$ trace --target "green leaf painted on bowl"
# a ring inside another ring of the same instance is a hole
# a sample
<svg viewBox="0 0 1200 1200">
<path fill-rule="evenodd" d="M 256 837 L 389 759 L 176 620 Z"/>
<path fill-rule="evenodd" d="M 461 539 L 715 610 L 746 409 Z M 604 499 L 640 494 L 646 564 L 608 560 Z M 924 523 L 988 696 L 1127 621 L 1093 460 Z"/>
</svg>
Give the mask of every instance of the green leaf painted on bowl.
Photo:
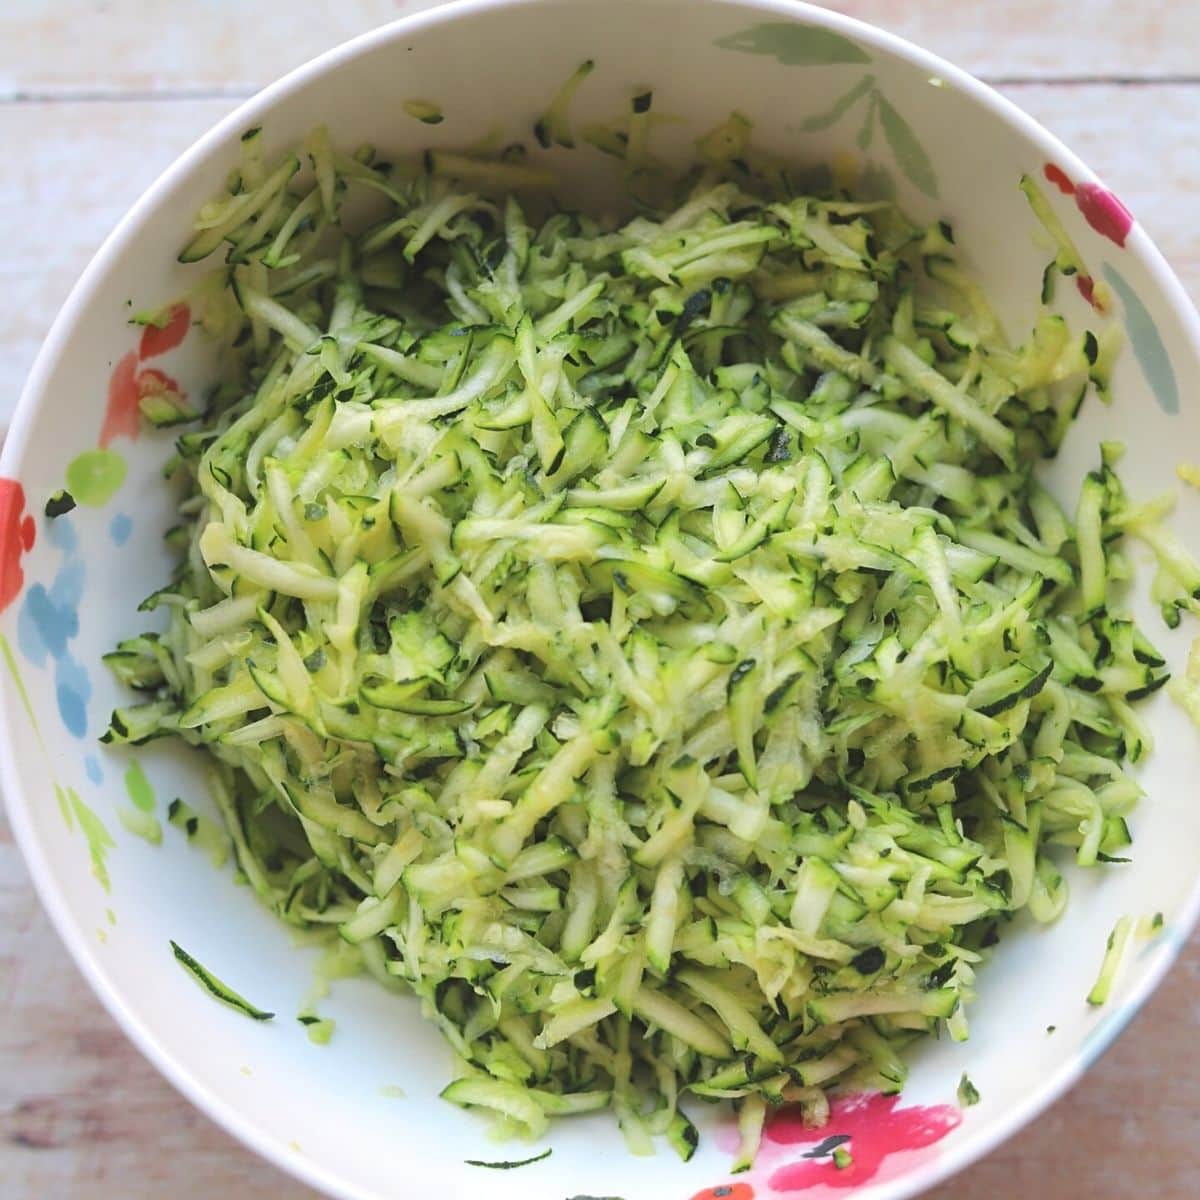
<svg viewBox="0 0 1200 1200">
<path fill-rule="evenodd" d="M 755 25 L 717 40 L 715 44 L 719 47 L 741 52 L 771 56 L 787 66 L 812 66 L 871 62 L 870 56 L 854 42 L 833 31 L 806 26 L 790 22 L 769 22 Z"/>
<path fill-rule="evenodd" d="M 0 633 L 0 654 L 16 688 L 25 712 L 40 744 L 41 734 L 33 707 L 16 659 L 10 644 L 4 635 Z"/>
<path fill-rule="evenodd" d="M 74 822 L 70 808 L 70 802 L 65 790 L 58 782 L 54 782 L 53 787 L 61 815 L 68 830 L 74 832 Z"/>
<path fill-rule="evenodd" d="M 874 85 L 875 77 L 868 73 L 861 80 L 838 99 L 832 107 L 803 121 L 799 127 L 802 132 L 815 132 L 831 127 L 860 99 L 869 92 Z"/>
<path fill-rule="evenodd" d="M 1178 381 L 1170 358 L 1153 318 L 1133 288 L 1114 266 L 1105 262 L 1101 271 L 1104 278 L 1120 298 L 1124 312 L 1126 332 L 1141 370 L 1163 412 L 1173 415 L 1178 413 L 1180 405 Z"/>
<path fill-rule="evenodd" d="M 93 810 L 83 801 L 74 788 L 69 787 L 65 789 L 74 817 L 87 841 L 93 874 L 106 892 L 111 892 L 111 883 L 107 868 L 107 853 L 117 845 L 103 822 Z"/>
<path fill-rule="evenodd" d="M 144 812 L 153 813 L 155 806 L 155 793 L 140 764 L 136 760 L 131 762 L 124 775 L 124 782 L 127 793 L 134 806 Z"/>
<path fill-rule="evenodd" d="M 931 200 L 938 196 L 938 186 L 935 172 L 931 161 L 913 130 L 883 94 L 876 91 L 875 96 L 882 128 L 898 166 L 909 181 Z"/>
<path fill-rule="evenodd" d="M 880 95 L 876 89 L 872 93 L 862 125 L 856 137 L 856 144 L 864 153 L 869 149 L 873 138 L 876 117 L 879 106 Z"/>
</svg>

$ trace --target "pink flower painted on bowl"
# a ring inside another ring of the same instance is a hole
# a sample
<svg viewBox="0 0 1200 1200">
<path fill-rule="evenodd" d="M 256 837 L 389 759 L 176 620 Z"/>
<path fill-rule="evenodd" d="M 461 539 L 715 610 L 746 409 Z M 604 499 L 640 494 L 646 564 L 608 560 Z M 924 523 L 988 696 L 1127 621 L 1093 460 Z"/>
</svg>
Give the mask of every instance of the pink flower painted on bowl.
<svg viewBox="0 0 1200 1200">
<path fill-rule="evenodd" d="M 898 1108 L 900 1096 L 877 1093 L 861 1093 L 833 1099 L 828 1124 L 819 1130 L 807 1128 L 797 1112 L 782 1111 L 768 1126 L 765 1134 L 767 1142 L 792 1147 L 805 1145 L 811 1148 L 796 1161 L 775 1170 L 769 1177 L 770 1188 L 783 1195 L 809 1191 L 820 1186 L 841 1190 L 853 1188 L 877 1178 L 892 1159 L 934 1146 L 962 1122 L 962 1113 L 955 1105 L 913 1106 Z M 849 1155 L 849 1162 L 840 1167 L 832 1154 L 836 1147 Z M 887 1171 L 883 1177 L 892 1177 L 901 1171 Z M 832 1145 L 834 1137 L 845 1140 Z"/>
<path fill-rule="evenodd" d="M 805 1125 L 799 1107 L 782 1108 L 768 1120 L 756 1162 L 748 1175 L 698 1193 L 692 1200 L 748 1200 L 798 1196 L 806 1200 L 832 1200 L 869 1182 L 883 1182 L 909 1173 L 937 1152 L 933 1148 L 962 1123 L 962 1112 L 955 1104 L 901 1106 L 901 1097 L 876 1093 L 856 1093 L 832 1097 L 829 1121 L 818 1130 Z M 731 1132 L 728 1149 L 734 1149 L 737 1139 Z"/>
<path fill-rule="evenodd" d="M 1162 410 L 1170 416 L 1180 409 L 1180 386 L 1167 347 L 1153 315 L 1133 286 L 1110 261 L 1101 263 L 1101 283 L 1082 267 L 1074 277 L 1076 286 L 1085 300 L 1100 313 L 1108 313 L 1114 291 L 1121 303 L 1126 333 L 1146 382 Z M 1055 163 L 1046 163 L 1043 167 L 1044 177 L 1062 193 L 1073 198 L 1078 209 L 1091 227 L 1119 247 L 1124 248 L 1134 223 L 1134 217 L 1115 195 L 1098 184 L 1087 182 L 1077 184 Z"/>
<path fill-rule="evenodd" d="M 1076 184 L 1056 163 L 1046 163 L 1043 167 L 1043 176 L 1063 194 L 1073 198 L 1079 211 L 1092 228 L 1123 249 L 1134 222 L 1133 216 L 1114 194 L 1096 183 L 1087 182 Z M 1103 288 L 1098 293 L 1095 278 L 1084 270 L 1075 275 L 1076 287 L 1086 302 L 1098 312 L 1106 313 L 1109 306 Z"/>
<path fill-rule="evenodd" d="M 1087 182 L 1075 184 L 1059 166 L 1048 162 L 1042 169 L 1046 179 L 1057 187 L 1062 193 L 1073 197 L 1079 210 L 1092 228 L 1123 249 L 1134 222 L 1133 216 L 1121 201 L 1110 191 L 1095 183 Z"/>
</svg>

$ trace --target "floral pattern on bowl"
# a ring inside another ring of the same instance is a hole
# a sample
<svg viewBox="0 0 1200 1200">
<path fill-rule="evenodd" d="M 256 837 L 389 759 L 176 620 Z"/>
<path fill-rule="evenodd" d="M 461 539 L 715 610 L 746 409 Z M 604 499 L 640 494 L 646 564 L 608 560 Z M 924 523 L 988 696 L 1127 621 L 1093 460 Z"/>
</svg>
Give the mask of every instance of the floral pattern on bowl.
<svg viewBox="0 0 1200 1200">
<path fill-rule="evenodd" d="M 937 1144 L 960 1125 L 964 1117 L 957 1105 L 904 1105 L 901 1096 L 862 1091 L 832 1097 L 828 1123 L 818 1129 L 807 1127 L 798 1108 L 783 1108 L 768 1118 L 759 1155 L 747 1176 L 700 1191 L 691 1200 L 765 1200 L 769 1197 L 802 1197 L 806 1200 L 828 1200 L 869 1183 L 896 1178 L 926 1161 Z"/>
</svg>

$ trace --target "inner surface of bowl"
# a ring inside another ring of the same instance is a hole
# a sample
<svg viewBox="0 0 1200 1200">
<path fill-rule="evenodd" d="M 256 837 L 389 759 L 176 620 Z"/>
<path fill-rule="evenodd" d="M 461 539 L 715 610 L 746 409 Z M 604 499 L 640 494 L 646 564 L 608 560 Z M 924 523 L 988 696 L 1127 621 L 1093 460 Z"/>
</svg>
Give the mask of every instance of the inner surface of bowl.
<svg viewBox="0 0 1200 1200">
<path fill-rule="evenodd" d="M 68 303 L 37 365 L 3 456 L 0 541 L 4 785 L 16 828 L 48 908 L 93 984 L 141 1045 L 192 1098 L 258 1148 L 318 1184 L 345 1196 L 563 1197 L 586 1193 L 636 1200 L 684 1199 L 730 1181 L 730 1115 L 720 1107 L 699 1111 L 702 1147 L 686 1166 L 664 1144 L 654 1158 L 631 1158 L 610 1114 L 558 1122 L 545 1140 L 554 1155 L 521 1171 L 485 1171 L 465 1161 L 511 1159 L 539 1151 L 489 1142 L 484 1122 L 435 1099 L 451 1075 L 451 1053 L 414 1005 L 360 979 L 339 983 L 321 1010 L 338 1021 L 331 1044 L 314 1046 L 294 1018 L 312 987 L 313 953 L 173 827 L 153 846 L 124 829 L 117 811 L 139 804 L 163 819 L 174 796 L 210 813 L 200 758 L 161 742 L 126 754 L 97 745 L 112 707 L 129 701 L 99 661 L 117 640 L 145 627 L 135 607 L 172 569 L 160 535 L 174 523 L 173 496 L 160 477 L 172 437 L 136 430 L 129 399 L 166 378 L 201 396 L 217 374 L 213 348 L 196 329 L 142 338 L 129 315 L 186 294 L 204 270 L 175 261 L 195 210 L 222 185 L 245 127 L 263 123 L 269 155 L 291 147 L 322 122 L 343 149 L 371 142 L 387 155 L 469 146 L 486 137 L 519 142 L 562 174 L 564 199 L 594 211 L 624 206 L 620 166 L 593 148 L 539 150 L 531 128 L 565 78 L 586 58 L 596 63 L 571 109 L 578 123 L 612 120 L 636 94 L 653 89 L 652 152 L 675 164 L 689 161 L 698 138 L 737 110 L 752 123 L 754 144 L 806 167 L 821 163 L 876 194 L 895 195 L 916 219 L 943 218 L 1015 341 L 1035 318 L 1043 269 L 1053 253 L 1017 184 L 1023 174 L 1037 176 L 1111 310 L 1098 314 L 1078 290 L 1060 286 L 1060 307 L 1076 328 L 1113 320 L 1126 329 L 1109 408 L 1090 398 L 1047 478 L 1067 507 L 1106 437 L 1129 445 L 1120 472 L 1131 494 L 1146 497 L 1164 487 L 1184 446 L 1200 444 L 1200 419 L 1179 390 L 1200 368 L 1193 314 L 1147 239 L 1074 157 L 974 82 L 887 36 L 794 3 L 547 0 L 543 3 L 460 4 L 370 35 L 269 89 L 216 129 L 161 180 L 108 244 Z M 1200 812 L 1182 786 L 1200 767 L 1196 731 L 1161 695 L 1144 709 L 1158 746 L 1139 776 L 1148 794 L 1133 815 L 1132 863 L 1071 876 L 1073 900 L 1057 926 L 1009 935 L 982 974 L 968 1043 L 932 1042 L 920 1047 L 903 1097 L 864 1100 L 837 1115 L 861 1147 L 863 1196 L 907 1195 L 991 1146 L 1080 1074 L 1154 984 L 1190 925 L 1195 905 Z M 787 1174 L 820 1137 L 794 1129 L 766 1142 L 758 1166 L 728 1194 L 743 1200 L 828 1184 L 831 1161 Z M 1103 1010 L 1084 1001 L 1117 917 L 1164 913 L 1164 933 L 1141 948 Z M 212 1002 L 171 959 L 172 939 L 278 1019 L 261 1025 Z M 1189 630 L 1167 635 L 1140 586 L 1132 609 L 1179 666 Z M 1185 542 L 1200 546 L 1200 501 L 1183 496 L 1174 523 Z M 42 516 L 47 500 L 67 486 L 80 506 L 53 519 Z M 413 99 L 439 106 L 445 120 L 430 126 L 405 111 Z M 967 1071 L 983 1099 L 960 1111 L 955 1088 Z"/>
</svg>

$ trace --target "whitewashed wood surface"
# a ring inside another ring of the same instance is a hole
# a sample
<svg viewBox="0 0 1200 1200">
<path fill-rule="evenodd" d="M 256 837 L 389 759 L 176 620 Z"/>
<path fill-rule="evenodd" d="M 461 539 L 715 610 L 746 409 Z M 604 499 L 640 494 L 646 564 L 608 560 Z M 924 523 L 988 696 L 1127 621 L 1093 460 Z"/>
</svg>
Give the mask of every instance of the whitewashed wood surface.
<svg viewBox="0 0 1200 1200">
<path fill-rule="evenodd" d="M 109 229 L 163 167 L 240 99 L 316 52 L 425 4 L 411 0 L 345 0 L 317 6 L 282 0 L 0 0 L 0 424 L 7 420 L 36 350 L 68 288 Z M 27 875 L 0 813 L 0 1195 L 7 1200 L 188 1200 L 227 1195 L 246 1200 L 314 1195 L 252 1156 L 179 1097 L 134 1050 L 88 992 L 32 896 Z M 1171 261 L 1193 298 L 1200 298 L 1200 62 L 1200 1 L 1186 0 L 842 0 L 828 5 L 910 37 L 996 85 L 1080 153 L 1126 201 Z M 1200 1193 L 1200 945 L 1195 938 L 1179 965 L 1125 1036 L 1080 1086 L 1027 1131 L 960 1178 L 931 1194 L 931 1200 L 1083 1200 L 1194 1200 Z"/>
</svg>

